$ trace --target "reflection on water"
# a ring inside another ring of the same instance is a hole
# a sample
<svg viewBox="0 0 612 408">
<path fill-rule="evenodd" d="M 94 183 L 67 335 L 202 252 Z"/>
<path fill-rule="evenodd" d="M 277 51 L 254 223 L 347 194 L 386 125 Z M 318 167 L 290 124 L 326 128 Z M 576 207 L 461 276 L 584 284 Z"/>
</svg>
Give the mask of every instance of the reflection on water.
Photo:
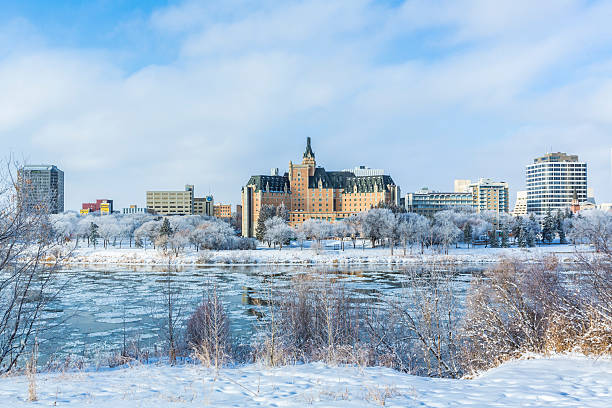
<svg viewBox="0 0 612 408">
<path fill-rule="evenodd" d="M 322 277 L 342 284 L 353 299 L 376 302 L 396 294 L 406 283 L 406 272 L 427 273 L 431 266 L 377 266 L 314 267 L 302 266 L 212 266 L 178 267 L 169 272 L 166 267 L 109 267 L 105 269 L 68 270 L 60 273 L 55 285 L 63 288 L 59 297 L 53 300 L 44 312 L 39 334 L 41 362 L 45 362 L 51 355 L 61 358 L 71 355 L 87 359 L 98 359 L 106 353 L 120 350 L 125 337 L 138 343 L 140 347 L 152 349 L 164 344 L 165 294 L 169 288 L 178 297 L 176 310 L 185 321 L 209 289 L 215 288 L 226 306 L 230 318 L 232 335 L 246 342 L 252 334 L 254 326 L 265 314 L 270 298 L 281 298 L 295 276 L 305 279 Z M 463 299 L 471 274 L 483 270 L 479 265 L 454 269 L 459 296 Z"/>
</svg>

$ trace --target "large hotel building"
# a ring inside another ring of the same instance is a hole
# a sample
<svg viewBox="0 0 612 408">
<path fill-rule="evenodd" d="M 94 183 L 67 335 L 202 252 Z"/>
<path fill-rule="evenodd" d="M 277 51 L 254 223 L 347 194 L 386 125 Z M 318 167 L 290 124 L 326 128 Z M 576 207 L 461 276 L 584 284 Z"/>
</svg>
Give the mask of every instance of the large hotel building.
<svg viewBox="0 0 612 408">
<path fill-rule="evenodd" d="M 254 237 L 260 209 L 265 205 L 279 206 L 283 203 L 289 211 L 289 224 L 294 227 L 311 218 L 320 219 L 333 222 L 367 210 L 381 203 L 400 205 L 400 190 L 389 175 L 378 174 L 372 175 L 357 175 L 351 171 L 327 171 L 323 168 L 316 166 L 315 155 L 312 150 L 310 138 L 307 138 L 307 144 L 301 164 L 289 163 L 289 171 L 280 177 L 275 170 L 271 176 L 262 175 L 252 176 L 242 190 L 242 235 L 246 237 Z"/>
<path fill-rule="evenodd" d="M 564 153 L 559 152 L 555 153 L 549 153 L 541 157 L 534 159 L 533 163 L 526 166 L 527 202 L 527 213 L 533 213 L 540 218 L 549 211 L 554 212 L 558 210 L 562 211 L 570 207 L 574 198 L 580 203 L 587 201 L 587 166 L 586 162 L 580 162 L 577 155 L 568 155 Z"/>
</svg>

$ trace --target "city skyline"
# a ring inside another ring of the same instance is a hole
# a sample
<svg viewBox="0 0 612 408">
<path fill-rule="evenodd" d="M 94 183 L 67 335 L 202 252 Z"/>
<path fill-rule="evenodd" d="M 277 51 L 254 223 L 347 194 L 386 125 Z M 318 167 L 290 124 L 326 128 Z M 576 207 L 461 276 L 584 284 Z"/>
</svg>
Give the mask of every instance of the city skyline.
<svg viewBox="0 0 612 408">
<path fill-rule="evenodd" d="M 115 200 L 116 208 L 145 204 L 145 191 L 193 184 L 205 195 L 212 193 L 218 202 L 238 204 L 245 174 L 267 173 L 271 164 L 283 170 L 308 135 L 313 138 L 326 168 L 341 169 L 363 165 L 386 170 L 405 193 L 425 187 L 450 192 L 455 178 L 488 178 L 509 182 L 512 209 L 517 190 L 525 190 L 524 167 L 550 150 L 577 154 L 589 167 L 589 181 L 598 202 L 612 202 L 612 183 L 610 154 L 612 71 L 606 43 L 612 32 L 606 20 L 612 6 L 603 2 L 507 2 L 489 8 L 485 2 L 465 1 L 439 4 L 393 1 L 313 1 L 249 4 L 231 1 L 213 5 L 196 2 L 65 2 L 63 6 L 36 1 L 7 5 L 0 20 L 0 85 L 3 89 L 0 137 L 6 152 L 28 163 L 53 163 L 65 172 L 65 209 L 78 210 L 83 201 L 105 197 Z"/>
</svg>

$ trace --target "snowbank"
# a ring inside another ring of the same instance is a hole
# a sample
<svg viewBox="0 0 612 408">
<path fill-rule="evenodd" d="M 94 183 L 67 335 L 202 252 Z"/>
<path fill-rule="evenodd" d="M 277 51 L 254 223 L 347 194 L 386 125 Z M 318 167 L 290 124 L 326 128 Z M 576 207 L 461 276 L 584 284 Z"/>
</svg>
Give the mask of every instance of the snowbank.
<svg viewBox="0 0 612 408">
<path fill-rule="evenodd" d="M 526 261 L 538 259 L 547 254 L 556 255 L 563 262 L 572 262 L 576 247 L 569 245 L 554 245 L 531 248 L 451 248 L 447 256 L 428 250 L 422 255 L 415 249 L 404 257 L 402 249 L 396 248 L 394 256 L 390 255 L 390 248 L 367 248 L 363 249 L 359 246 L 354 250 L 350 244 L 346 244 L 346 251 L 340 251 L 338 241 L 330 241 L 318 252 L 307 247 L 303 249 L 295 246 L 284 248 L 280 250 L 263 247 L 253 250 L 198 251 L 187 249 L 171 261 L 175 264 L 184 265 L 207 264 L 407 264 L 415 264 L 439 262 L 448 262 L 457 264 L 470 263 L 496 263 L 501 256 L 517 257 Z M 168 258 L 155 249 L 129 248 L 105 248 L 82 247 L 74 250 L 74 255 L 70 263 L 81 264 L 163 265 L 168 263 Z"/>
<path fill-rule="evenodd" d="M 612 361 L 572 356 L 513 361 L 491 370 L 472 380 L 437 379 L 417 377 L 382 368 L 330 367 L 319 363 L 275 368 L 264 368 L 254 365 L 222 370 L 217 379 L 212 371 L 199 366 L 181 366 L 153 365 L 94 372 L 83 372 L 39 375 L 37 379 L 39 404 L 44 406 L 93 407 L 164 407 L 169 406 L 200 407 L 204 406 L 219 407 L 355 407 L 374 406 L 403 407 L 414 406 L 437 407 L 544 407 L 608 407 L 612 397 Z M 28 380 L 23 376 L 0 378 L 0 404 L 3 408 L 29 407 L 34 404 L 25 401 L 28 391 Z"/>
</svg>

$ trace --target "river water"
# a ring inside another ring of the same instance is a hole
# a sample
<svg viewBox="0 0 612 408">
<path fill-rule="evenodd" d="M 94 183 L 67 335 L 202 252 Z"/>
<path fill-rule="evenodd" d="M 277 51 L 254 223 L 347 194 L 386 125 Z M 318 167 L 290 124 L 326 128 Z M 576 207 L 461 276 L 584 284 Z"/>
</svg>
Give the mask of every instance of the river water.
<svg viewBox="0 0 612 408">
<path fill-rule="evenodd" d="M 314 275 L 340 283 L 353 298 L 377 302 L 405 288 L 410 273 L 429 270 L 431 266 L 418 266 L 404 267 L 385 265 L 327 267 L 303 266 L 193 266 L 172 268 L 169 272 L 168 267 L 105 267 L 65 270 L 60 273 L 54 284 L 59 293 L 49 304 L 44 312 L 38 335 L 41 365 L 52 360 L 81 360 L 87 363 L 99 362 L 122 349 L 124 342 L 137 343 L 140 348 L 150 350 L 161 349 L 166 341 L 167 310 L 165 293 L 169 290 L 176 295 L 175 310 L 181 327 L 209 289 L 216 288 L 228 312 L 232 337 L 246 342 L 265 313 L 265 304 L 270 297 L 282 296 L 297 275 Z M 464 297 L 472 274 L 483 270 L 482 266 L 452 267 L 453 281 L 461 302 Z"/>
</svg>

